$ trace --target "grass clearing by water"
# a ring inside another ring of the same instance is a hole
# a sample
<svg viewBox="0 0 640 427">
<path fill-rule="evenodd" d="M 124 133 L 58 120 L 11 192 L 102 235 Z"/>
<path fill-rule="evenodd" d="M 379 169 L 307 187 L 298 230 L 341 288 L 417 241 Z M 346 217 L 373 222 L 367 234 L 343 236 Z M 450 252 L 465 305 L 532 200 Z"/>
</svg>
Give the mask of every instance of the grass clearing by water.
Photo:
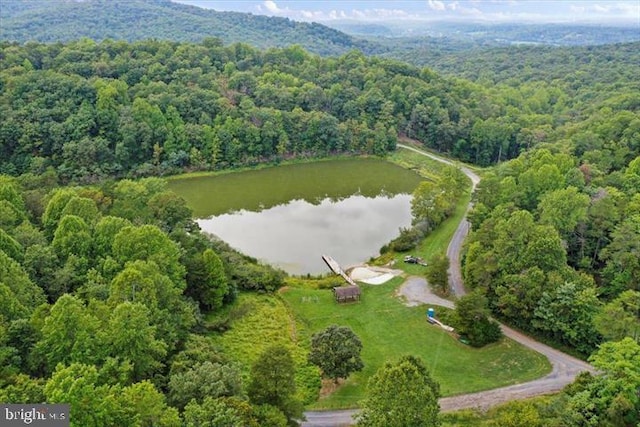
<svg viewBox="0 0 640 427">
<path fill-rule="evenodd" d="M 337 305 L 330 290 L 313 290 L 301 288 L 288 288 L 281 293 L 302 326 L 299 338 L 309 341 L 311 334 L 334 324 L 350 327 L 363 341 L 362 355 L 365 366 L 364 371 L 352 375 L 337 391 L 313 405 L 313 409 L 328 409 L 356 407 L 365 396 L 367 380 L 388 360 L 394 360 L 405 354 L 420 356 L 441 386 L 443 395 L 452 395 L 483 390 L 521 382 L 537 378 L 549 372 L 551 367 L 544 357 L 507 339 L 480 349 L 475 349 L 462 344 L 440 328 L 427 324 L 425 316 L 426 306 L 407 307 L 394 295 L 402 280 L 398 278 L 379 286 L 363 285 L 361 302 Z"/>
</svg>

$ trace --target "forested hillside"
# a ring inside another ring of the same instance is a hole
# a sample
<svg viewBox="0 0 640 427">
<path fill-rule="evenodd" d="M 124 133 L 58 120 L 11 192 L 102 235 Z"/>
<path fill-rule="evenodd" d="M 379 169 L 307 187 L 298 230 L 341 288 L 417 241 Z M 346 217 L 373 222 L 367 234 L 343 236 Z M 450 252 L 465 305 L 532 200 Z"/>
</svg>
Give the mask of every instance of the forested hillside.
<svg viewBox="0 0 640 427">
<path fill-rule="evenodd" d="M 638 42 L 596 46 L 557 47 L 545 46 L 475 47 L 471 46 L 467 49 L 456 50 L 450 49 L 438 55 L 415 46 L 418 53 L 411 49 L 404 55 L 394 55 L 399 59 L 404 59 L 419 66 L 427 65 L 444 74 L 452 74 L 463 78 L 488 84 L 508 84 L 513 86 L 535 80 L 568 84 L 575 90 L 591 91 L 594 84 L 622 84 L 636 81 L 632 65 L 638 63 Z"/>
<path fill-rule="evenodd" d="M 519 155 L 523 150 L 559 139 L 569 123 L 595 119 L 594 112 L 602 109 L 603 119 L 627 117 L 619 120 L 634 122 L 638 84 L 630 59 L 612 64 L 610 74 L 592 76 L 579 69 L 551 82 L 536 80 L 513 84 L 482 85 L 440 76 L 428 69 L 419 69 L 396 61 L 366 57 L 356 51 L 337 58 L 319 58 L 297 47 L 262 51 L 240 44 L 223 47 L 218 39 L 208 39 L 199 44 L 153 41 L 129 43 L 108 40 L 98 44 L 86 39 L 66 44 L 1 44 L 0 105 L 3 119 L 0 126 L 0 171 L 11 174 L 40 173 L 51 165 L 63 181 L 90 182 L 110 176 L 140 176 L 171 173 L 183 169 L 218 169 L 286 158 L 342 152 L 382 154 L 393 147 L 398 132 L 422 141 L 426 146 L 484 166 Z M 615 160 L 625 165 L 635 153 L 631 141 L 608 148 L 620 151 Z"/>
<path fill-rule="evenodd" d="M 604 341 L 621 341 L 633 354 L 640 332 L 640 83 L 637 73 L 638 43 L 602 49 L 580 48 L 560 66 L 514 73 L 512 61 L 474 81 L 445 76 L 390 59 L 370 58 L 357 51 L 326 59 L 296 47 L 262 50 L 243 44 L 224 45 L 219 39 L 208 38 L 199 43 L 147 40 L 134 42 L 81 40 L 54 44 L 1 42 L 0 47 L 0 184 L 0 401 L 71 402 L 79 408 L 103 408 L 97 425 L 179 424 L 178 416 L 196 426 L 209 414 L 226 414 L 237 425 L 281 425 L 299 409 L 291 400 L 274 405 L 245 396 L 239 368 L 202 335 L 208 329 L 222 332 L 229 325 L 204 322 L 204 313 L 221 313 L 240 291 L 272 292 L 282 285 L 282 274 L 199 234 L 183 201 L 168 191 L 160 178 L 131 179 L 192 170 L 218 170 L 294 158 L 366 153 L 385 156 L 405 134 L 430 148 L 482 166 L 495 165 L 482 180 L 470 218 L 473 227 L 464 262 L 466 284 L 485 294 L 496 317 L 587 355 Z M 589 377 L 577 386 L 566 408 L 588 408 L 597 419 L 638 423 L 637 377 L 630 378 Z M 304 368 L 295 380 L 308 402 L 317 390 L 317 372 Z M 306 367 L 305 358 L 275 350 L 264 358 Z M 547 51 L 540 63 L 560 61 L 555 50 Z M 520 57 L 505 52 L 505 60 L 518 61 Z"/>
<path fill-rule="evenodd" d="M 243 42 L 259 48 L 282 47 L 298 44 L 311 52 L 326 55 L 337 55 L 352 49 L 358 49 L 369 53 L 382 51 L 381 46 L 351 36 L 320 24 L 298 22 L 282 18 L 231 12 L 219 12 L 172 2 L 168 0 L 90 0 L 86 1 L 64 0 L 49 2 L 38 0 L 3 0 L 0 9 L 0 40 L 18 41 L 65 42 L 85 37 L 98 41 L 105 39 L 133 41 L 153 38 L 163 40 L 199 42 L 208 37 L 218 37 L 226 44 Z"/>
</svg>

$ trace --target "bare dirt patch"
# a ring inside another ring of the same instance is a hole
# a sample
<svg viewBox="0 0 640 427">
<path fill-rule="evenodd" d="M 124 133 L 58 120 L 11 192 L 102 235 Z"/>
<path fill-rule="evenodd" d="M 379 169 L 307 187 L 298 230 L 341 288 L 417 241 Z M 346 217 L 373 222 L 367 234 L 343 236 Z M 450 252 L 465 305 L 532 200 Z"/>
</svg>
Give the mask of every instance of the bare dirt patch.
<svg viewBox="0 0 640 427">
<path fill-rule="evenodd" d="M 404 274 L 402 270 L 391 269 L 383 267 L 365 265 L 357 266 L 349 270 L 348 274 L 354 281 L 358 281 L 372 285 L 379 285 L 385 283 L 395 277 Z"/>
<path fill-rule="evenodd" d="M 337 390 L 344 383 L 345 379 L 338 379 L 337 383 L 332 379 L 327 379 L 323 378 L 320 393 L 320 397 L 321 399 L 328 396 Z"/>
</svg>

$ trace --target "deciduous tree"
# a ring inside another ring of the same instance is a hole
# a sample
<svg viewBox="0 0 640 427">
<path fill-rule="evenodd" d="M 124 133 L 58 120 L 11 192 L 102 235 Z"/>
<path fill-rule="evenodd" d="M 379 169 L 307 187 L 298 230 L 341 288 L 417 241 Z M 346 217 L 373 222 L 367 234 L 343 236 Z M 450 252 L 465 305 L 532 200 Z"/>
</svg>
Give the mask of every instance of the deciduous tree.
<svg viewBox="0 0 640 427">
<path fill-rule="evenodd" d="M 362 409 L 357 419 L 357 425 L 362 427 L 415 426 L 431 427 L 441 425 L 438 418 L 439 408 L 438 399 L 440 395 L 438 383 L 434 381 L 421 360 L 412 356 L 406 356 L 395 362 L 387 362 L 371 378 L 368 385 L 367 396 L 362 405 Z"/>
<path fill-rule="evenodd" d="M 567 282 L 553 290 L 543 293 L 538 306 L 535 310 L 534 326 L 542 331 L 550 333 L 554 338 L 573 346 L 587 355 L 592 352 L 601 338 L 598 334 L 594 333 L 594 317 L 601 305 L 597 297 L 595 287 Z"/>
<path fill-rule="evenodd" d="M 133 380 L 140 380 L 149 376 L 162 366 L 161 360 L 166 354 L 166 344 L 156 338 L 156 328 L 150 324 L 150 311 L 140 303 L 124 302 L 115 307 L 109 320 L 104 340 L 108 347 L 108 351 L 111 356 L 128 360 L 133 365 Z"/>
<path fill-rule="evenodd" d="M 476 347 L 480 347 L 499 340 L 502 336 L 502 332 L 498 324 L 489 318 L 489 311 L 487 305 L 487 299 L 477 290 L 458 299 L 455 311 L 456 325 L 459 333 L 467 337 L 472 345 Z"/>
<path fill-rule="evenodd" d="M 247 390 L 251 402 L 258 405 L 266 404 L 271 405 L 279 409 L 291 420 L 298 418 L 302 415 L 302 404 L 295 399 L 295 370 L 293 360 L 289 350 L 281 345 L 274 345 L 266 349 L 259 357 L 253 365 L 251 371 L 251 378 Z"/>
<path fill-rule="evenodd" d="M 309 361 L 317 366 L 322 370 L 323 376 L 332 378 L 336 384 L 339 378 L 346 378 L 352 373 L 362 370 L 364 366 L 360 355 L 362 348 L 362 344 L 360 340 L 357 336 L 349 327 L 333 325 L 322 331 L 316 333 L 312 336 L 311 349 L 309 355 Z"/>
<path fill-rule="evenodd" d="M 77 297 L 66 294 L 58 299 L 51 309 L 49 316 L 45 320 L 42 329 L 42 337 L 36 345 L 35 351 L 43 355 L 49 372 L 53 371 L 59 363 L 68 365 L 73 362 L 94 363 L 104 357 L 99 333 L 100 323 L 98 319 L 92 315 Z"/>
<path fill-rule="evenodd" d="M 184 408 L 189 402 L 194 401 L 199 403 L 203 403 L 207 397 L 212 398 L 238 396 L 242 395 L 242 387 L 240 373 L 236 367 L 230 364 L 213 363 L 209 361 L 205 361 L 194 365 L 189 369 L 183 372 L 179 372 L 172 374 L 169 380 L 169 395 L 173 404 L 180 408 Z"/>
<path fill-rule="evenodd" d="M 640 340 L 640 292 L 636 291 L 628 290 L 619 295 L 616 299 L 605 305 L 595 318 L 595 324 L 597 329 L 606 339 L 614 341 L 620 340 L 626 337 L 630 337 L 638 341 Z"/>
<path fill-rule="evenodd" d="M 445 295 L 449 293 L 448 271 L 450 263 L 448 257 L 443 253 L 436 255 L 429 259 L 425 272 L 425 275 L 430 285 L 434 286 L 437 290 Z"/>
</svg>

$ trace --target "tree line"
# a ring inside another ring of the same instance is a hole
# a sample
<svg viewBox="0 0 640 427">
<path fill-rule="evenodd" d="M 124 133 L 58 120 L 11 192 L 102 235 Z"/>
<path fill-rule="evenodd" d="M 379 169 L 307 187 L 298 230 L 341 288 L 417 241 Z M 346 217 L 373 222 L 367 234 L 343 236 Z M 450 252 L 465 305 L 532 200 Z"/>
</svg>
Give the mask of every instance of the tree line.
<svg viewBox="0 0 640 427">
<path fill-rule="evenodd" d="M 220 169 L 303 156 L 322 156 L 337 153 L 363 153 L 382 154 L 395 148 L 395 137 L 403 134 L 418 140 L 426 146 L 484 166 L 506 160 L 551 139 L 567 121 L 581 121 L 590 106 L 576 101 L 565 85 L 536 82 L 517 87 L 500 85 L 491 86 L 443 77 L 426 68 L 422 69 L 389 59 L 369 58 L 356 51 L 334 58 L 319 58 L 298 47 L 261 51 L 242 43 L 224 47 L 220 40 L 209 38 L 198 44 L 148 40 L 131 43 L 109 40 L 97 43 L 86 38 L 65 44 L 1 43 L 0 93 L 0 171 L 7 174 L 42 173 L 51 166 L 63 182 L 95 182 L 110 177 L 139 177 L 188 170 Z M 633 103 L 633 96 L 627 92 L 619 102 Z"/>
</svg>

